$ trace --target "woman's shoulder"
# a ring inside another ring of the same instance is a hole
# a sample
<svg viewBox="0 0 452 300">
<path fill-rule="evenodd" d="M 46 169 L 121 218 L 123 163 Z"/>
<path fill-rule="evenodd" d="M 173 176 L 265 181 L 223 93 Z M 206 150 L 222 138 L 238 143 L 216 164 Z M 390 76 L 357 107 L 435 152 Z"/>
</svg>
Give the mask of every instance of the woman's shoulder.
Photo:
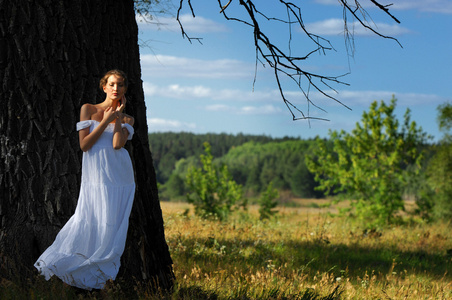
<svg viewBox="0 0 452 300">
<path fill-rule="evenodd" d="M 80 112 L 80 119 L 83 120 L 90 120 L 92 115 L 96 113 L 97 112 L 97 108 L 95 105 L 88 103 L 86 103 L 82 105 Z"/>
</svg>

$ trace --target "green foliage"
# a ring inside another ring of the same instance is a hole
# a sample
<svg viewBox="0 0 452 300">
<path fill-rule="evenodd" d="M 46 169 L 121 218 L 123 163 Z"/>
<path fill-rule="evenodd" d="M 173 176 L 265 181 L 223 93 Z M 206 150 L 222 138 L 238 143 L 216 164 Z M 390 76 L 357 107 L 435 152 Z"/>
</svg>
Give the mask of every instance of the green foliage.
<svg viewBox="0 0 452 300">
<path fill-rule="evenodd" d="M 438 112 L 438 116 L 437 118 L 439 125 L 439 129 L 445 133 L 447 138 L 448 135 L 450 138 L 450 131 L 452 128 L 452 104 L 448 102 L 441 105 L 437 108 Z"/>
<path fill-rule="evenodd" d="M 317 184 L 314 180 L 314 176 L 307 168 L 304 157 L 310 151 L 310 147 L 315 141 L 292 140 L 288 141 L 277 141 L 265 143 L 249 142 L 233 148 L 225 155 L 221 159 L 222 162 L 228 165 L 232 175 L 236 181 L 244 186 L 247 191 L 251 191 L 257 193 L 265 191 L 266 187 L 272 182 L 274 187 L 280 190 L 290 190 L 295 196 L 307 198 L 317 198 L 323 195 L 321 192 L 315 191 Z"/>
<path fill-rule="evenodd" d="M 277 201 L 275 201 L 278 197 L 279 196 L 278 191 L 274 188 L 273 187 L 273 183 L 270 183 L 267 187 L 266 191 L 262 194 L 259 200 L 259 204 L 260 206 L 259 210 L 260 220 L 268 219 L 278 212 L 274 210 L 273 210 L 277 205 Z"/>
<path fill-rule="evenodd" d="M 318 198 L 323 196 L 322 192 L 314 190 L 317 185 L 314 179 L 314 175 L 306 168 L 304 157 L 310 151 L 310 146 L 316 142 L 312 140 L 301 140 L 297 138 L 290 138 L 274 139 L 266 136 L 215 134 L 196 135 L 191 133 L 151 133 L 149 137 L 158 182 L 162 184 L 160 192 L 162 199 L 176 199 L 186 194 L 177 194 L 187 187 L 181 187 L 179 178 L 185 178 L 188 165 L 194 165 L 194 161 L 203 153 L 203 142 L 208 142 L 211 146 L 211 152 L 217 162 L 226 164 L 234 180 L 243 186 L 244 190 L 247 194 L 257 194 L 264 191 L 269 183 L 273 182 L 274 187 L 281 190 L 287 190 L 297 197 L 310 198 Z"/>
<path fill-rule="evenodd" d="M 427 171 L 428 177 L 429 177 L 428 182 L 433 191 L 433 216 L 438 219 L 446 219 L 450 220 L 452 217 L 452 140 L 450 132 L 452 128 L 452 104 L 448 103 L 438 106 L 438 121 L 440 130 L 444 131 L 444 136 L 441 141 L 434 156 L 430 161 Z"/>
<path fill-rule="evenodd" d="M 169 178 L 159 189 L 160 199 L 165 200 L 179 200 L 185 197 L 187 190 L 185 183 L 186 174 L 191 167 L 198 166 L 199 162 L 197 158 L 191 155 L 188 159 L 182 158 L 176 162 L 174 169 Z"/>
<path fill-rule="evenodd" d="M 376 101 L 372 103 L 368 112 L 364 112 L 361 121 L 351 133 L 330 131 L 330 142 L 318 138 L 316 150 L 306 158 L 309 170 L 315 174 L 315 178 L 320 184 L 319 188 L 324 190 L 328 193 L 344 193 L 355 200 L 352 203 L 358 217 L 369 225 L 374 226 L 380 225 L 394 221 L 396 213 L 404 209 L 403 192 L 407 182 L 407 169 L 410 165 L 411 176 L 418 174 L 422 158 L 420 147 L 427 139 L 427 135 L 415 123 L 410 121 L 410 110 L 406 111 L 403 124 L 399 124 L 394 114 L 396 99 L 392 98 L 390 105 L 386 105 L 382 100 L 379 106 Z"/>
<path fill-rule="evenodd" d="M 177 133 L 169 132 L 163 133 L 153 133 L 149 134 L 149 141 L 157 177 L 158 183 L 165 183 L 169 178 L 175 169 L 177 162 L 182 159 L 187 159 L 191 157 L 197 158 L 204 153 L 203 143 L 207 142 L 212 145 L 211 149 L 213 157 L 220 157 L 226 154 L 230 149 L 250 141 L 265 143 L 272 141 L 279 141 L 279 139 L 275 139 L 265 136 L 260 136 L 239 134 L 235 135 L 225 134 L 196 134 L 184 132 Z"/>
<path fill-rule="evenodd" d="M 204 143 L 205 150 L 205 154 L 200 155 L 202 166 L 199 168 L 191 167 L 187 173 L 186 184 L 190 192 L 187 195 L 187 200 L 195 206 L 195 213 L 203 218 L 217 218 L 221 220 L 227 218 L 230 213 L 243 199 L 243 195 L 242 186 L 236 183 L 232 178 L 226 165 L 218 167 L 213 164 L 213 157 L 211 153 L 211 146 L 208 142 Z"/>
</svg>

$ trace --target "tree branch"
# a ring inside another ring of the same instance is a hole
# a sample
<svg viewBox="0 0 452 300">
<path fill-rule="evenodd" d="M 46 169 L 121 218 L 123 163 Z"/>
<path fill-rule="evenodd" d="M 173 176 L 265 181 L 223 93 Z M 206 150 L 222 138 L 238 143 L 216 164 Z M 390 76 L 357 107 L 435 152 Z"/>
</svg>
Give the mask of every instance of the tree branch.
<svg viewBox="0 0 452 300">
<path fill-rule="evenodd" d="M 381 4 L 374 0 L 369 0 L 373 3 L 379 8 L 387 13 L 393 20 L 399 24 L 401 23 L 397 18 L 390 13 L 389 14 L 389 9 L 387 7 L 391 6 L 394 4 L 389 4 L 385 6 L 381 5 Z"/>
<path fill-rule="evenodd" d="M 349 11 L 358 22 L 365 28 L 371 31 L 375 34 L 379 36 L 387 39 L 391 39 L 395 41 L 399 44 L 399 46 L 403 48 L 401 44 L 396 38 L 389 36 L 384 35 L 374 29 L 367 23 L 366 18 L 367 13 L 357 0 L 354 1 L 356 6 L 355 10 L 348 4 L 347 0 L 339 0 L 342 4 L 344 6 L 344 10 L 345 10 Z M 388 12 L 390 11 L 375 1 L 371 0 L 376 6 L 383 10 L 387 13 L 392 17 L 392 15 Z M 361 16 L 358 16 L 357 11 L 361 11 Z M 345 25 L 346 23 L 346 18 L 344 17 Z M 396 19 L 395 18 L 396 22 L 401 23 Z M 345 30 L 348 31 L 348 29 Z"/>
<path fill-rule="evenodd" d="M 203 39 L 201 38 L 195 38 L 191 37 L 185 32 L 184 28 L 180 19 L 180 13 L 182 9 L 184 0 L 180 0 L 179 8 L 178 8 L 177 12 L 176 19 L 178 22 L 181 29 L 182 37 L 187 39 L 191 44 L 193 39 L 194 40 L 195 40 L 202 44 L 201 40 Z M 195 14 L 191 3 L 191 0 L 187 0 L 192 16 L 195 18 Z"/>
<path fill-rule="evenodd" d="M 250 0 L 238 0 L 238 4 L 243 7 L 247 18 L 238 18 L 229 16 L 227 12 L 232 0 L 225 5 L 218 0 L 221 14 L 229 21 L 237 21 L 251 28 L 253 32 L 253 38 L 256 51 L 256 66 L 253 87 L 256 81 L 257 69 L 257 63 L 260 62 L 263 66 L 268 65 L 274 70 L 274 77 L 282 99 L 292 116 L 293 120 L 306 119 L 326 119 L 311 117 L 309 114 L 311 106 L 324 111 L 312 101 L 310 93 L 311 89 L 349 109 L 351 109 L 330 93 L 337 93 L 332 84 L 349 85 L 340 79 L 346 74 L 335 76 L 328 76 L 307 71 L 302 65 L 314 53 L 325 54 L 330 50 L 335 50 L 329 40 L 308 31 L 303 21 L 300 7 L 293 3 L 285 0 L 274 0 L 287 10 L 287 19 L 282 19 L 271 16 L 259 10 L 255 4 L 261 2 Z M 354 50 L 353 33 L 347 29 L 347 11 L 363 26 L 382 38 L 394 39 L 401 46 L 397 39 L 380 33 L 369 25 L 367 21 L 367 12 L 363 9 L 358 0 L 354 0 L 354 7 L 350 6 L 347 0 L 339 0 L 344 8 L 344 14 L 345 38 L 350 47 Z M 288 51 L 282 50 L 277 43 L 270 39 L 261 27 L 262 21 L 283 23 L 289 25 Z M 294 83 L 301 92 L 307 104 L 308 115 L 295 106 L 287 96 L 282 85 L 281 78 L 287 78 Z M 297 54 L 293 55 L 292 42 L 292 26 L 297 26 L 312 43 L 313 48 L 304 55 Z M 181 27 L 183 36 L 191 40 L 184 30 L 178 17 L 184 1 L 188 2 L 193 17 L 195 16 L 191 4 L 191 0 L 180 0 L 180 4 L 177 18 Z M 389 9 L 376 1 L 370 0 L 378 7 L 399 23 L 399 21 L 389 13 Z"/>
</svg>

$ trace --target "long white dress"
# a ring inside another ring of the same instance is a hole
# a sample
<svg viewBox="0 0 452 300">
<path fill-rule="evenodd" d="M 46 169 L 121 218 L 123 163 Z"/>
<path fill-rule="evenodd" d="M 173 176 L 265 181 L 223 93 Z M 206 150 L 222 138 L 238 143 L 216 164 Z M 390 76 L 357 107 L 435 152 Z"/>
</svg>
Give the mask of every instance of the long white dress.
<svg viewBox="0 0 452 300">
<path fill-rule="evenodd" d="M 54 242 L 40 257 L 36 262 L 35 266 L 41 274 L 45 276 L 46 280 L 55 275 L 68 284 L 88 290 L 103 288 L 107 280 L 116 278 L 120 265 L 120 258 L 124 250 L 128 227 L 129 217 L 133 202 L 135 190 L 134 173 L 129 153 L 123 148 L 115 150 L 112 145 L 114 124 L 109 124 L 98 140 L 91 149 L 83 153 L 82 164 L 82 176 L 80 192 L 76 209 L 74 214 L 59 232 Z M 100 123 L 92 120 L 77 122 L 77 131 L 90 126 L 90 133 Z M 127 128 L 130 140 L 134 132 L 133 127 L 128 124 L 121 125 Z"/>
</svg>

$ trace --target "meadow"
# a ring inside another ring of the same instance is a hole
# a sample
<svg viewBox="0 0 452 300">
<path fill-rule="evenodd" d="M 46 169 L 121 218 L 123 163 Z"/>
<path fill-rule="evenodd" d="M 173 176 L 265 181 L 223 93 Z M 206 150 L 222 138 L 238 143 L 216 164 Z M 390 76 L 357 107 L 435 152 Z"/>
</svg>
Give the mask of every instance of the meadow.
<svg viewBox="0 0 452 300">
<path fill-rule="evenodd" d="M 226 222 L 202 220 L 192 214 L 193 208 L 186 203 L 162 202 L 166 237 L 174 263 L 174 271 L 177 279 L 174 291 L 168 295 L 153 292 L 149 286 L 119 280 L 110 284 L 102 291 L 84 292 L 76 290 L 52 279 L 49 283 L 38 277 L 26 287 L 4 280 L 0 284 L 0 299 L 55 299 L 56 294 L 61 299 L 284 299 L 452 299 L 452 245 L 451 224 L 441 223 L 427 224 L 407 216 L 405 223 L 378 230 L 365 231 L 350 218 L 334 216 L 335 208 L 322 208 L 322 200 L 304 200 L 298 199 L 289 207 L 278 207 L 276 216 L 269 220 L 259 221 L 257 207 L 250 205 L 247 212 L 238 211 Z"/>
</svg>

